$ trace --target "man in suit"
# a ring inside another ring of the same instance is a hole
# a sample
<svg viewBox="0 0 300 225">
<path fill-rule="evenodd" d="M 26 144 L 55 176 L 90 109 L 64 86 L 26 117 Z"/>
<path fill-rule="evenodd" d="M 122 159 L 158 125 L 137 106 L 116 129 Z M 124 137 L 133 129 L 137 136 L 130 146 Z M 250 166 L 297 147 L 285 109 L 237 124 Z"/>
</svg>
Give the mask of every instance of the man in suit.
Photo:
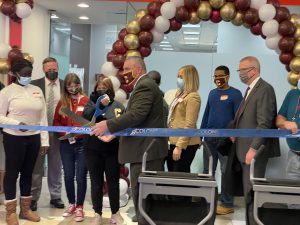
<svg viewBox="0 0 300 225">
<path fill-rule="evenodd" d="M 251 56 L 240 59 L 239 69 L 238 70 L 241 82 L 248 86 L 246 93 L 235 116 L 234 123 L 235 121 L 235 127 L 239 129 L 271 129 L 276 128 L 275 122 L 277 111 L 275 91 L 272 86 L 260 77 L 260 64 L 257 58 Z M 256 137 L 254 138 L 235 138 L 236 148 L 236 155 L 242 167 L 243 179 L 243 188 L 246 205 L 246 225 L 252 225 L 256 224 L 253 217 L 253 206 L 252 189 L 250 181 L 250 164 L 258 149 L 263 145 L 265 146 L 265 150 L 261 157 L 257 161 L 255 167 L 255 177 L 264 177 L 268 160 L 271 157 L 275 157 L 280 155 L 279 143 L 278 139 Z"/>
<path fill-rule="evenodd" d="M 132 75 L 136 81 L 127 106 L 126 112 L 118 118 L 99 122 L 93 128 L 93 134 L 99 136 L 108 131 L 112 133 L 123 130 L 127 128 L 164 128 L 163 105 L 163 98 L 160 89 L 154 81 L 146 75 L 146 68 L 142 59 L 138 57 L 128 57 L 123 65 L 124 75 Z M 167 140 L 166 138 L 145 137 L 120 137 L 119 154 L 119 163 L 130 163 L 130 175 L 133 201 L 137 217 L 139 224 L 147 224 L 145 220 L 139 215 L 138 206 L 138 197 L 139 193 L 138 186 L 138 178 L 141 172 L 143 154 L 154 138 L 157 140 L 148 151 L 147 164 L 147 169 L 156 171 L 163 170 L 163 163 L 168 151 Z"/>
<path fill-rule="evenodd" d="M 48 186 L 50 194 L 50 204 L 56 208 L 64 208 L 64 204 L 61 198 L 61 190 L 62 184 L 61 179 L 62 173 L 61 175 L 62 166 L 59 148 L 59 142 L 58 138 L 57 133 L 53 133 L 49 132 L 49 138 L 50 146 L 47 152 L 41 151 L 37 159 L 36 163 L 32 177 L 32 196 L 31 209 L 36 212 L 37 208 L 37 203 L 40 197 L 42 186 L 42 179 L 44 174 L 44 170 L 45 156 L 47 153 L 48 165 Z M 53 126 L 53 117 L 55 108 L 61 96 L 61 92 L 63 88 L 63 80 L 58 79 L 58 64 L 55 58 L 49 57 L 43 61 L 43 72 L 45 73 L 45 77 L 32 81 L 31 84 L 35 85 L 41 88 L 44 94 L 47 105 L 48 126 Z"/>
</svg>

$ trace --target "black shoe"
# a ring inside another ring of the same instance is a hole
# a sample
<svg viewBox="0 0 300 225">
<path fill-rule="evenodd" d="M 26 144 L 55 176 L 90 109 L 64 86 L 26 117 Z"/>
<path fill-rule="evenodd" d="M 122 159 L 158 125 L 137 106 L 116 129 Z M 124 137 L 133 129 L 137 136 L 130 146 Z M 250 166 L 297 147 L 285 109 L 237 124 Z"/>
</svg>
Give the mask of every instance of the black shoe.
<svg viewBox="0 0 300 225">
<path fill-rule="evenodd" d="M 50 199 L 50 204 L 56 208 L 57 208 L 61 209 L 65 207 L 64 202 L 60 199 L 52 199 L 51 201 Z"/>
<path fill-rule="evenodd" d="M 132 218 L 132 222 L 139 222 L 137 220 L 137 216 L 135 214 Z"/>
<path fill-rule="evenodd" d="M 33 211 L 37 211 L 37 201 L 33 200 L 31 200 L 30 209 Z"/>
</svg>

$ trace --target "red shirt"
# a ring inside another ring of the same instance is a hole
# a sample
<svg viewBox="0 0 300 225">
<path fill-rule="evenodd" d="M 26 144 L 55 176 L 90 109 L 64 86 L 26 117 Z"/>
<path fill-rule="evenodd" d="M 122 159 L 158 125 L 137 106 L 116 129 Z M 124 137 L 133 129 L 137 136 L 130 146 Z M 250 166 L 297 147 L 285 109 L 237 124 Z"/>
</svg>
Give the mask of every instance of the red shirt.
<svg viewBox="0 0 300 225">
<path fill-rule="evenodd" d="M 56 106 L 54 117 L 53 126 L 72 126 L 77 127 L 81 125 L 79 124 L 70 118 L 66 116 L 61 115 L 59 112 L 60 109 L 62 105 L 61 99 Z M 71 99 L 71 103 L 70 106 L 71 110 L 77 114 L 77 115 L 82 116 L 83 112 L 85 106 L 89 100 L 89 97 L 85 96 L 82 96 L 78 99 Z M 60 133 L 59 132 L 60 136 L 64 136 L 66 134 L 64 133 Z M 78 136 L 75 138 L 82 138 L 82 136 Z"/>
</svg>

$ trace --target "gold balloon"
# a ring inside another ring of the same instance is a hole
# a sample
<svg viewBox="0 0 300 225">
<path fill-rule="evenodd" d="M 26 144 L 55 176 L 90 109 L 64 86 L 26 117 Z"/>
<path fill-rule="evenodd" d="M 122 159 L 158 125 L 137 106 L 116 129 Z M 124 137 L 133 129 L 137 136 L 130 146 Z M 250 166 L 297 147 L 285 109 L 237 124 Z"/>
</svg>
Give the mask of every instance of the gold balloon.
<svg viewBox="0 0 300 225">
<path fill-rule="evenodd" d="M 189 23 L 191 24 L 195 24 L 193 25 L 200 23 L 201 19 L 197 16 L 197 12 L 191 12 L 190 15 Z"/>
<path fill-rule="evenodd" d="M 136 20 L 140 22 L 141 18 L 149 13 L 148 12 L 146 9 L 141 9 L 137 11 L 135 15 Z"/>
<path fill-rule="evenodd" d="M 291 72 L 288 73 L 288 78 L 287 76 L 288 83 L 292 85 L 292 89 L 296 89 L 298 84 L 299 76 L 299 74 L 295 73 L 291 71 Z"/>
<path fill-rule="evenodd" d="M 23 58 L 29 61 L 33 64 L 34 63 L 34 59 L 32 55 L 28 53 L 23 53 Z"/>
<path fill-rule="evenodd" d="M 231 21 L 233 25 L 234 24 L 236 26 L 241 26 L 243 23 L 243 14 L 239 12 L 237 12 L 237 13 L 233 20 Z"/>
<path fill-rule="evenodd" d="M 291 19 L 290 20 L 295 26 L 299 28 L 300 24 L 300 15 L 298 14 L 291 14 Z"/>
<path fill-rule="evenodd" d="M 135 50 L 128 50 L 126 53 L 126 58 L 131 57 L 141 57 L 141 55 L 139 51 Z"/>
<path fill-rule="evenodd" d="M 8 73 L 10 69 L 10 65 L 7 60 L 8 59 L 0 58 L 0 74 L 6 74 Z"/>
<path fill-rule="evenodd" d="M 131 34 L 138 34 L 140 31 L 140 25 L 139 21 L 135 20 L 130 20 L 132 21 L 129 21 L 126 27 L 128 33 Z"/>
<path fill-rule="evenodd" d="M 138 48 L 139 46 L 139 40 L 137 36 L 138 35 L 133 34 L 129 34 L 125 36 L 124 41 L 125 46 L 130 50 L 134 50 Z"/>
<path fill-rule="evenodd" d="M 21 3 L 26 3 L 28 1 L 26 0 L 16 0 L 16 2 L 15 0 L 16 4 Z"/>
<path fill-rule="evenodd" d="M 224 21 L 228 22 L 234 19 L 236 15 L 236 9 L 234 4 L 230 2 L 227 3 L 221 8 L 220 13 L 221 16 Z"/>
<path fill-rule="evenodd" d="M 298 41 L 300 41 L 300 28 L 299 26 L 296 30 L 296 31 L 294 35 L 295 39 Z"/>
<path fill-rule="evenodd" d="M 215 9 L 219 9 L 220 8 L 225 4 L 226 0 L 209 0 L 210 5 Z"/>
<path fill-rule="evenodd" d="M 210 18 L 212 12 L 212 8 L 210 4 L 206 1 L 202 1 L 204 2 L 201 2 L 198 8 L 197 13 L 198 17 L 201 19 L 206 20 Z"/>
<path fill-rule="evenodd" d="M 296 42 L 296 43 L 293 50 L 293 54 L 296 56 L 300 56 L 300 41 Z"/>
<path fill-rule="evenodd" d="M 291 61 L 289 67 L 290 65 L 290 68 L 293 72 L 298 73 L 300 72 L 300 57 L 294 57 Z"/>
</svg>

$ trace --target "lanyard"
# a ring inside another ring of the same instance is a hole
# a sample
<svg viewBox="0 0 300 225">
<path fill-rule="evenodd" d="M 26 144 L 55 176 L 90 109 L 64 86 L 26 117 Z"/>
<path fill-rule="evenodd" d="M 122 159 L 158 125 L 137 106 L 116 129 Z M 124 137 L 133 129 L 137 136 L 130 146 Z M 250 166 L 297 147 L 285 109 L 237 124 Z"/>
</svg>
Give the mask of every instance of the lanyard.
<svg viewBox="0 0 300 225">
<path fill-rule="evenodd" d="M 292 118 L 293 122 L 295 120 L 296 116 L 297 112 L 298 113 L 300 106 L 299 105 L 300 101 L 300 97 L 299 95 L 298 100 L 295 110 L 294 114 Z"/>
</svg>

